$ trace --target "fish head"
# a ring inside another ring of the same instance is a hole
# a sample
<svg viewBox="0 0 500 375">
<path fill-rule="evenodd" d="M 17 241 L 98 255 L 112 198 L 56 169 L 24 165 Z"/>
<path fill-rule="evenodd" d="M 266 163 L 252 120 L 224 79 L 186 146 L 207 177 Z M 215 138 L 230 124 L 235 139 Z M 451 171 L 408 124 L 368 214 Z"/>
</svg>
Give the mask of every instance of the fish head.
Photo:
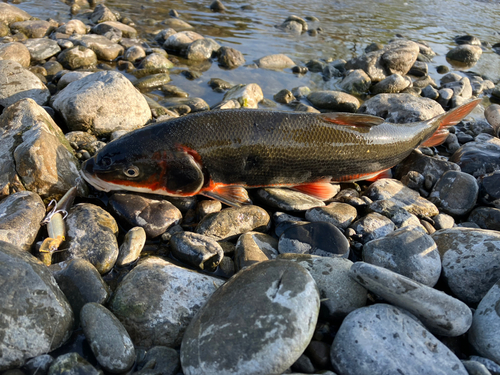
<svg viewBox="0 0 500 375">
<path fill-rule="evenodd" d="M 205 182 L 200 162 L 183 148 L 149 152 L 146 148 L 136 147 L 118 142 L 111 142 L 102 149 L 93 157 L 85 161 L 82 166 L 81 173 L 85 180 L 99 190 L 105 191 L 120 190 L 176 196 L 188 196 L 195 195 L 202 187 Z"/>
</svg>

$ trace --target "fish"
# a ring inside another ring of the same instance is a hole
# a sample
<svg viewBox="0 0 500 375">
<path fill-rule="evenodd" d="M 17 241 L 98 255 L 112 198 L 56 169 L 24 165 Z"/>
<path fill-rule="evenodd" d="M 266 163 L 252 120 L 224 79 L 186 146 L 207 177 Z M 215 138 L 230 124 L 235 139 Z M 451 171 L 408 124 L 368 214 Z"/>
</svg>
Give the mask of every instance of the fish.
<svg viewBox="0 0 500 375">
<path fill-rule="evenodd" d="M 318 113 L 244 109 L 211 110 L 187 115 L 137 129 L 107 144 L 94 156 L 83 163 L 81 173 L 84 179 L 98 190 L 107 191 L 121 190 L 178 197 L 187 197 L 200 194 L 233 206 L 251 203 L 246 189 L 265 187 L 287 187 L 324 200 L 331 198 L 337 192 L 332 183 L 351 182 L 379 177 L 406 158 L 418 146 L 435 146 L 443 143 L 448 135 L 448 128 L 458 123 L 478 105 L 481 99 L 477 99 L 425 121 L 400 124 L 386 122 L 383 118 L 364 114 L 342 113 Z"/>
</svg>

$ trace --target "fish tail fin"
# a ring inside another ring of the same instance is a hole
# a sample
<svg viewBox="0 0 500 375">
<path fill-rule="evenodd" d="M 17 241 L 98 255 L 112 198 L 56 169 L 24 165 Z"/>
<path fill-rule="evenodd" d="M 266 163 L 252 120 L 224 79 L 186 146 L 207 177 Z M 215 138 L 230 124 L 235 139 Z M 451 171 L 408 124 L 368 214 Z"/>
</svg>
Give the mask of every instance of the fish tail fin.
<svg viewBox="0 0 500 375">
<path fill-rule="evenodd" d="M 476 99 L 459 107 L 453 109 L 430 120 L 431 123 L 438 122 L 439 126 L 429 139 L 423 142 L 420 146 L 424 146 L 429 147 L 437 146 L 441 144 L 445 141 L 448 136 L 449 132 L 448 128 L 457 124 L 475 108 L 483 99 Z"/>
</svg>

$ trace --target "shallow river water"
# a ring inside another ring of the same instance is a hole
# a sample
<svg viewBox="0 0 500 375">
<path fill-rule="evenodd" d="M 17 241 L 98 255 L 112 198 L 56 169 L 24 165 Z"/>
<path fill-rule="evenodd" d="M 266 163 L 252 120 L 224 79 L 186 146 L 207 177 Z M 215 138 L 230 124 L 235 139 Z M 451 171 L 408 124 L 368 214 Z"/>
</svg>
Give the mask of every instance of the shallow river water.
<svg viewBox="0 0 500 375">
<path fill-rule="evenodd" d="M 455 36 L 468 34 L 478 37 L 485 45 L 480 61 L 469 70 L 490 77 L 496 83 L 500 77 L 500 56 L 490 47 L 500 42 L 500 2 L 492 1 L 445 0 L 412 0 L 404 2 L 399 0 L 352 0 L 348 1 L 330 0 L 307 0 L 295 1 L 269 0 L 265 1 L 245 0 L 222 1 L 228 10 L 222 13 L 212 12 L 209 8 L 212 0 L 196 1 L 162 0 L 137 1 L 133 0 L 108 0 L 105 5 L 132 19 L 142 38 L 152 41 L 154 32 L 163 29 L 161 22 L 168 17 L 171 9 L 177 10 L 181 18 L 194 26 L 196 32 L 214 39 L 222 45 L 232 47 L 242 52 L 248 64 L 268 54 L 285 53 L 301 66 L 313 58 L 330 59 L 348 59 L 363 53 L 364 48 L 372 42 L 386 43 L 399 34 L 409 39 L 427 42 L 438 55 L 429 66 L 429 72 L 436 81 L 440 78 L 435 69 L 436 65 L 447 64 L 445 53 L 457 45 L 453 40 Z M 301 76 L 293 74 L 289 69 L 282 72 L 274 72 L 244 67 L 229 71 L 220 69 L 215 61 L 199 79 L 191 81 L 180 75 L 172 75 L 172 83 L 184 89 L 192 96 L 203 97 L 211 106 L 222 100 L 222 94 L 213 93 L 206 83 L 213 77 L 222 78 L 232 83 L 259 83 L 266 97 L 270 98 L 281 89 L 306 85 L 313 89 L 335 89 L 336 80 L 324 81 L 319 73 L 311 73 Z M 64 21 L 70 18 L 69 6 L 57 0 L 27 0 L 15 5 L 42 19 L 53 18 L 59 21 Z M 275 27 L 292 14 L 302 17 L 315 16 L 320 22 L 309 22 L 309 29 L 321 27 L 322 31 L 315 36 L 305 33 L 299 36 L 293 36 Z M 243 10 L 241 6 L 250 6 L 254 9 Z"/>
</svg>

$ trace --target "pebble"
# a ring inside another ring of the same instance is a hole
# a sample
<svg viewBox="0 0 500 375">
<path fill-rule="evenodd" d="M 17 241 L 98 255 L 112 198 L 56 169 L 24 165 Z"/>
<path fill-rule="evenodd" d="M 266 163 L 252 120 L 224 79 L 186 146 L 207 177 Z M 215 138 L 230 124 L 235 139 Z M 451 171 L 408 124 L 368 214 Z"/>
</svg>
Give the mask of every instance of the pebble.
<svg viewBox="0 0 500 375">
<path fill-rule="evenodd" d="M 331 361 L 335 371 L 340 374 L 356 374 L 361 375 L 384 374 L 397 374 L 404 373 L 410 369 L 412 374 L 459 375 L 467 375 L 467 371 L 456 355 L 428 331 L 411 315 L 402 309 L 385 304 L 376 304 L 371 306 L 358 309 L 347 316 L 340 327 L 333 342 L 330 353 Z"/>
<path fill-rule="evenodd" d="M 11 42 L 0 45 L 0 58 L 3 60 L 10 60 L 19 63 L 23 68 L 27 68 L 30 66 L 31 58 L 30 50 L 26 46 L 25 44 L 18 42 Z M 29 42 L 28 39 L 25 43 Z"/>
<path fill-rule="evenodd" d="M 203 38 L 205 39 L 200 39 L 193 42 L 189 45 L 186 51 L 186 58 L 190 60 L 202 61 L 210 59 L 214 54 L 216 55 L 218 51 L 221 47 L 216 41 L 210 38 Z"/>
<path fill-rule="evenodd" d="M 444 293 L 394 272 L 381 267 L 362 262 L 357 262 L 350 268 L 350 276 L 367 289 L 378 295 L 391 304 L 400 307 L 413 314 L 435 335 L 456 337 L 465 334 L 472 324 L 472 313 L 469 307 L 463 302 Z"/>
<path fill-rule="evenodd" d="M 12 33 L 20 33 L 24 34 L 27 38 L 42 38 L 47 36 L 54 30 L 57 23 L 40 20 L 29 20 L 25 21 L 15 22 L 9 25 Z"/>
<path fill-rule="evenodd" d="M 132 227 L 138 226 L 143 228 L 149 238 L 154 238 L 165 232 L 169 227 L 180 223 L 182 216 L 181 212 L 170 202 L 164 199 L 153 197 L 149 195 L 141 195 L 130 193 L 114 193 L 109 200 L 109 204 L 118 217 L 124 220 Z"/>
<path fill-rule="evenodd" d="M 141 61 L 141 62 L 139 66 L 140 69 L 169 69 L 173 67 L 174 65 L 167 57 L 158 53 L 152 53 L 148 55 Z"/>
<path fill-rule="evenodd" d="M 26 361 L 22 368 L 27 374 L 32 375 L 40 374 L 41 375 L 46 375 L 50 366 L 54 360 L 52 356 L 48 354 L 43 354 L 32 358 Z"/>
<path fill-rule="evenodd" d="M 29 13 L 13 5 L 6 3 L 0 3 L 0 21 L 8 25 L 12 23 L 17 22 L 28 20 L 32 17 Z"/>
<path fill-rule="evenodd" d="M 177 51 L 181 53 L 193 42 L 196 40 L 203 39 L 203 36 L 195 32 L 188 30 L 184 31 L 180 31 L 168 37 L 163 45 L 163 48 L 168 51 Z M 175 29 L 175 27 L 169 26 L 171 27 Z"/>
<path fill-rule="evenodd" d="M 491 372 L 481 363 L 476 361 L 468 360 L 462 360 L 462 362 L 467 371 L 469 375 L 491 375 Z"/>
<path fill-rule="evenodd" d="M 121 373 L 125 372 L 131 368 L 135 361 L 135 350 L 131 339 L 126 330 L 120 322 L 110 311 L 100 304 L 91 302 L 84 305 L 80 313 L 80 319 L 83 331 L 86 338 L 95 357 L 101 366 L 107 371 L 114 373 Z"/>
<path fill-rule="evenodd" d="M 326 205 L 323 201 L 300 192 L 288 189 L 276 188 L 262 188 L 257 190 L 257 196 L 266 204 L 276 209 L 288 212 L 299 212 L 307 210 L 311 208 Z"/>
<path fill-rule="evenodd" d="M 280 254 L 286 253 L 307 254 L 329 257 L 338 257 L 347 258 L 349 254 L 349 243 L 346 238 L 339 229 L 332 224 L 327 222 L 317 222 L 293 226 L 283 232 L 279 239 L 278 246 L 278 250 Z"/>
<path fill-rule="evenodd" d="M 68 47 L 69 48 L 63 50 L 57 57 L 57 61 L 67 69 L 74 70 L 82 68 L 89 68 L 95 66 L 97 63 L 97 56 L 95 52 L 91 49 L 82 46 Z"/>
<path fill-rule="evenodd" d="M 148 257 L 133 268 L 118 286 L 111 299 L 108 306 L 111 311 L 122 323 L 132 339 L 134 345 L 149 348 L 158 345 L 173 347 L 180 344 L 185 330 L 192 318 L 207 301 L 214 291 L 224 283 L 220 279 L 182 268 L 158 257 Z"/>
<path fill-rule="evenodd" d="M 470 67 L 477 63 L 480 58 L 482 54 L 482 49 L 478 46 L 471 45 L 465 44 L 467 45 L 460 45 L 449 51 L 446 55 L 448 60 L 454 61 L 466 64 Z"/>
<path fill-rule="evenodd" d="M 443 270 L 442 275 L 443 279 L 451 290 L 460 300 L 471 304 L 478 303 L 500 277 L 500 270 L 497 265 L 500 254 L 500 235 L 497 231 L 460 227 L 440 230 L 432 235 L 441 256 Z"/>
<path fill-rule="evenodd" d="M 29 39 L 24 42 L 25 45 L 29 51 L 31 58 L 34 62 L 48 59 L 61 51 L 61 49 L 58 45 L 56 41 L 50 39 L 44 38 L 38 38 L 34 39 Z"/>
<path fill-rule="evenodd" d="M 51 365 L 48 372 L 48 375 L 65 375 L 69 373 L 72 374 L 100 375 L 101 373 L 85 359 L 75 352 L 71 352 L 57 357 Z"/>
<path fill-rule="evenodd" d="M 296 65 L 289 57 L 283 54 L 277 54 L 273 55 L 269 55 L 261 58 L 255 61 L 255 62 L 259 68 L 275 70 L 280 70 L 292 67 Z"/>
<path fill-rule="evenodd" d="M 408 227 L 394 231 L 384 237 L 370 241 L 363 246 L 363 261 L 398 273 L 422 284 L 432 287 L 437 283 L 441 273 L 441 261 L 437 247 L 432 237 L 413 227 Z"/>
<path fill-rule="evenodd" d="M 339 84 L 342 89 L 347 92 L 354 95 L 360 95 L 366 93 L 369 89 L 372 83 L 370 77 L 361 69 L 356 69 L 348 72 Z"/>
<path fill-rule="evenodd" d="M 180 369 L 180 361 L 178 352 L 174 349 L 164 346 L 154 346 L 146 352 L 144 357 L 138 360 L 136 375 L 176 375 Z"/>
<path fill-rule="evenodd" d="M 469 221 L 474 223 L 478 225 L 478 227 L 485 229 L 500 230 L 500 209 L 492 207 L 478 207 L 473 210 L 469 216 Z"/>
<path fill-rule="evenodd" d="M 216 291 L 191 322 L 184 335 L 181 347 L 181 363 L 184 374 L 189 375 L 205 372 L 225 374 L 247 374 L 251 373 L 280 374 L 292 365 L 300 356 L 312 338 L 320 304 L 316 284 L 310 274 L 301 266 L 292 262 L 283 260 L 272 260 L 254 264 L 238 273 Z M 241 317 L 253 317 L 248 319 Z"/>
<path fill-rule="evenodd" d="M 230 47 L 222 46 L 218 51 L 218 62 L 221 67 L 229 69 L 234 69 L 244 64 L 245 60 L 244 55 L 239 51 L 235 49 Z"/>
<path fill-rule="evenodd" d="M 455 216 L 461 216 L 465 215 L 472 210 L 476 203 L 478 196 L 479 187 L 475 178 L 469 174 L 463 172 L 450 170 L 444 173 L 435 184 L 429 196 L 429 200 L 435 204 L 443 213 Z"/>
<path fill-rule="evenodd" d="M 125 266 L 130 264 L 134 262 L 138 259 L 146 241 L 146 233 L 143 227 L 133 227 L 127 232 L 121 245 L 120 244 L 119 253 L 116 263 L 115 262 L 116 266 Z"/>
<path fill-rule="evenodd" d="M 262 101 L 264 97 L 261 87 L 256 84 L 252 83 L 246 85 L 242 84 L 236 85 L 231 87 L 224 95 L 223 100 L 228 101 L 233 99 L 238 101 L 241 107 L 248 108 L 258 108 L 258 103 Z"/>
<path fill-rule="evenodd" d="M 222 247 L 213 239 L 209 237 L 195 233 L 189 232 L 180 232 L 172 235 L 170 242 L 170 246 L 173 256 L 177 259 L 197 268 L 210 271 L 215 270 L 221 261 L 224 255 Z"/>
<path fill-rule="evenodd" d="M 315 91 L 308 95 L 307 98 L 316 108 L 321 109 L 344 112 L 351 112 L 355 113 L 360 106 L 359 100 L 354 96 L 343 92 L 337 91 L 330 91 Z"/>
<path fill-rule="evenodd" d="M 369 210 L 380 214 L 390 219 L 394 223 L 397 228 L 413 227 L 413 228 L 417 227 L 417 229 L 424 229 L 421 224 L 419 219 L 415 215 L 410 213 L 405 209 L 398 205 L 394 201 L 387 199 L 388 200 L 379 200 L 374 202 L 369 205 Z"/>
<path fill-rule="evenodd" d="M 156 74 L 151 74 L 139 79 L 134 82 L 134 86 L 139 90 L 145 91 L 149 91 L 155 89 L 157 89 L 170 82 L 171 80 L 169 73 L 158 73 Z"/>
<path fill-rule="evenodd" d="M 407 88 L 412 86 L 412 82 L 410 78 L 402 76 L 398 74 L 392 74 L 383 80 L 377 83 L 372 87 L 371 92 L 374 95 L 382 93 L 399 93 Z"/>
<path fill-rule="evenodd" d="M 494 172 L 496 170 L 500 169 L 500 141 L 499 139 L 488 134 L 481 134 L 476 137 L 475 142 L 470 142 L 465 144 L 452 155 L 449 160 L 450 161 L 458 164 L 462 172 L 470 174 L 475 177 Z"/>
<path fill-rule="evenodd" d="M 236 269 L 240 270 L 255 263 L 264 261 L 274 259 L 278 256 L 278 240 L 271 236 L 263 233 L 255 232 L 247 232 L 240 236 L 236 244 L 234 257 Z"/>
<path fill-rule="evenodd" d="M 500 365 L 499 365 L 495 362 L 487 358 L 482 357 L 474 355 L 472 355 L 468 358 L 472 361 L 478 362 L 479 363 L 485 366 L 493 375 L 497 375 L 500 374 Z"/>
<path fill-rule="evenodd" d="M 324 207 L 318 207 L 312 208 L 306 211 L 305 216 L 306 220 L 313 222 L 328 222 L 334 225 L 339 228 L 344 229 L 348 228 L 351 224 L 357 217 L 357 210 L 349 204 L 337 202 L 333 202 Z"/>
<path fill-rule="evenodd" d="M 80 20 L 76 19 L 72 19 L 67 22 L 60 25 L 56 30 L 58 32 L 64 34 L 70 35 L 77 34 L 82 35 L 87 33 L 87 30 L 85 24 Z"/>
<path fill-rule="evenodd" d="M 383 237 L 393 232 L 395 228 L 394 224 L 391 220 L 384 216 L 375 212 L 374 212 L 360 218 L 351 224 L 351 228 L 353 228 L 357 234 L 361 237 L 361 242 L 366 243 L 373 240 L 377 238 Z"/>
</svg>

